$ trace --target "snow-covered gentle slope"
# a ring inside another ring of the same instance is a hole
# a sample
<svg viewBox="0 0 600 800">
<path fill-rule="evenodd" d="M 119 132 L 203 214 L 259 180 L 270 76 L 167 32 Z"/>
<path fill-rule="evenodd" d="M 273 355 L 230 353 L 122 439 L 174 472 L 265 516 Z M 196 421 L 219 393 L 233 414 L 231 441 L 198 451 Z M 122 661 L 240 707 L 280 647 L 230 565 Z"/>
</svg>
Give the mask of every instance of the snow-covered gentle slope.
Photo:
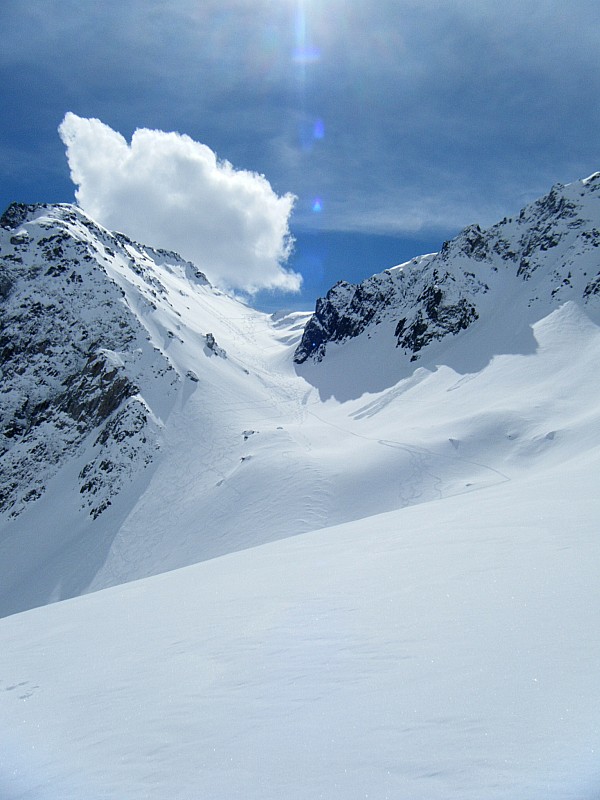
<svg viewBox="0 0 600 800">
<path fill-rule="evenodd" d="M 481 372 L 463 375 L 445 366 L 435 370 L 421 369 L 386 392 L 345 403 L 320 401 L 317 392 L 308 393 L 304 384 L 290 380 L 287 391 L 306 392 L 302 403 L 286 402 L 281 386 L 272 388 L 272 404 L 254 408 L 245 402 L 234 408 L 238 422 L 231 432 L 231 450 L 205 465 L 203 474 L 192 475 L 196 453 L 178 444 L 160 465 L 149 488 L 114 540 L 115 560 L 153 571 L 182 566 L 202 556 L 209 557 L 281 537 L 511 480 L 523 472 L 559 462 L 600 442 L 600 411 L 596 402 L 600 389 L 600 377 L 595 367 L 600 356 L 600 330 L 573 304 L 567 304 L 531 329 L 537 352 L 531 354 L 498 356 Z M 182 417 L 183 436 L 203 436 L 199 425 L 190 427 L 203 416 L 200 408 Z M 112 562 L 110 558 L 96 578 L 103 582 Z M 173 500 L 166 510 L 162 504 L 165 495 Z M 335 364 L 328 365 L 335 380 Z M 242 437 L 243 429 L 256 432 Z"/>
<path fill-rule="evenodd" d="M 596 800 L 600 786 L 600 689 L 599 559 L 597 471 L 598 447 L 557 465 L 470 494 L 437 500 L 221 557 L 198 565 L 9 617 L 0 623 L 0 797 L 51 800 L 235 798 L 266 800 L 320 798 L 418 800 Z"/>
</svg>

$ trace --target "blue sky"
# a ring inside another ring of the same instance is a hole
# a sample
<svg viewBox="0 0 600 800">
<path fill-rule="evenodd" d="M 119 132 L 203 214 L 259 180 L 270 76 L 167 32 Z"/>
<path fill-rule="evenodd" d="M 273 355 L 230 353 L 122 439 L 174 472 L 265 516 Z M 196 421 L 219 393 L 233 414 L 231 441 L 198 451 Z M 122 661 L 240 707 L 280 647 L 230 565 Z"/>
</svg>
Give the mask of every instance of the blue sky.
<svg viewBox="0 0 600 800">
<path fill-rule="evenodd" d="M 421 253 L 438 249 L 443 241 L 469 223 L 490 224 L 547 191 L 556 181 L 569 182 L 600 169 L 600 4 L 581 0 L 566 4 L 552 0 L 454 0 L 160 0 L 105 0 L 98 4 L 72 0 L 3 0 L 0 11 L 3 45 L 0 55 L 0 202 L 73 201 L 75 188 L 58 128 L 66 113 L 99 120 L 129 141 L 137 128 L 185 134 L 240 170 L 263 174 L 278 197 L 291 193 L 297 198 L 288 224 L 297 244 L 285 268 L 304 277 L 300 293 L 260 290 L 253 301 L 262 308 L 309 308 L 338 278 L 355 281 Z"/>
</svg>

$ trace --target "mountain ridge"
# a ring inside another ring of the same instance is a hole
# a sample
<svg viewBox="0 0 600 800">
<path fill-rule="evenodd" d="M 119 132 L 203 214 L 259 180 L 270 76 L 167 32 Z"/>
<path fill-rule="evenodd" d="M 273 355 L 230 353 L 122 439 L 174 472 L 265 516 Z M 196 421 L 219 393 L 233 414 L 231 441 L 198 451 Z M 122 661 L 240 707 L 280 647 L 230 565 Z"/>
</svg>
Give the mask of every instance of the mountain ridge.
<svg viewBox="0 0 600 800">
<path fill-rule="evenodd" d="M 453 239 L 444 243 L 439 253 L 422 256 L 373 276 L 356 285 L 340 281 L 319 301 L 294 354 L 296 364 L 323 361 L 330 346 L 339 345 L 359 336 L 385 321 L 393 321 L 394 346 L 413 361 L 418 361 L 429 344 L 466 330 L 487 311 L 486 295 L 516 291 L 510 284 L 518 279 L 531 285 L 524 292 L 523 312 L 537 304 L 545 308 L 575 298 L 597 314 L 600 274 L 593 255 L 600 244 L 600 172 L 568 185 L 556 184 L 548 194 L 523 209 L 517 218 L 507 218 L 486 230 L 470 224 Z M 496 288 L 498 274 L 506 279 L 504 287 Z"/>
</svg>

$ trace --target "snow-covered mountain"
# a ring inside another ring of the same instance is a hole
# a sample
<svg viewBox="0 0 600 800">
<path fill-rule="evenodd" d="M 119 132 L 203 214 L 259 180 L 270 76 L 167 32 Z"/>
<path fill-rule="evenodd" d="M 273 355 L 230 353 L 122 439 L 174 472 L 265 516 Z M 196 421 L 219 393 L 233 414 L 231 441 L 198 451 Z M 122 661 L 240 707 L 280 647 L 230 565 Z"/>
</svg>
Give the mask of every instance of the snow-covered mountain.
<svg viewBox="0 0 600 800">
<path fill-rule="evenodd" d="M 522 210 L 517 218 L 506 218 L 486 231 L 472 224 L 452 241 L 446 242 L 439 253 L 420 257 L 370 278 L 357 286 L 340 281 L 317 304 L 315 313 L 307 324 L 294 357 L 295 363 L 318 362 L 339 350 L 340 345 L 360 336 L 373 337 L 378 347 L 389 349 L 390 342 L 399 351 L 391 358 L 398 364 L 406 365 L 403 355 L 412 363 L 434 358 L 440 351 L 439 342 L 447 350 L 448 339 L 470 328 L 478 341 L 474 351 L 481 351 L 483 330 L 495 353 L 502 352 L 501 347 L 528 347 L 530 325 L 566 301 L 575 301 L 597 323 L 600 318 L 600 277 L 598 252 L 600 247 L 600 172 L 587 179 L 565 186 L 558 184 L 544 197 Z"/>
<path fill-rule="evenodd" d="M 0 605 L 5 612 L 77 594 L 92 583 L 98 587 L 193 562 L 268 539 L 319 527 L 322 517 L 318 502 L 307 512 L 308 497 L 319 498 L 318 473 L 303 445 L 287 444 L 288 434 L 271 422 L 285 420 L 290 406 L 297 407 L 301 390 L 266 359 L 281 354 L 305 314 L 277 323 L 212 287 L 198 269 L 175 254 L 144 246 L 102 228 L 73 205 L 27 206 L 11 205 L 0 221 L 0 256 L 2 267 L 2 389 L 0 411 L 2 420 L 0 582 Z M 290 478 L 259 513 L 239 503 L 241 491 L 230 477 L 244 464 L 243 473 L 250 473 L 249 491 L 262 493 L 271 476 L 249 463 L 252 453 L 248 442 L 266 415 L 271 431 L 260 433 L 259 442 L 279 452 L 274 459 L 278 476 Z M 171 535 L 173 519 L 184 510 L 188 516 L 180 532 L 186 543 Z M 255 536 L 240 535 L 241 521 L 256 515 Z M 103 578 L 96 573 L 108 556 Z M 293 460 L 302 452 L 297 471 Z"/>
<path fill-rule="evenodd" d="M 109 235 L 73 206 L 26 206 L 14 204 L 0 220 L 2 228 L 2 394 L 0 412 L 3 421 L 0 509 L 14 519 L 45 492 L 47 484 L 65 462 L 81 453 L 86 442 L 93 440 L 89 456 L 77 477 L 83 504 L 95 518 L 111 503 L 110 498 L 142 468 L 150 462 L 158 442 L 160 410 L 151 408 L 145 396 L 167 402 L 178 377 L 169 361 L 150 343 L 147 331 L 127 305 L 127 293 L 139 303 L 140 315 L 154 306 L 154 298 L 166 291 L 159 278 L 159 269 L 184 272 L 193 268 L 174 255 L 141 248 L 122 236 Z M 198 273 L 200 283 L 207 281 Z"/>
<path fill-rule="evenodd" d="M 104 230 L 75 206 L 12 205 L 0 220 L 0 319 L 2 452 L 0 470 L 0 613 L 12 616 L 0 621 L 0 735 L 0 797 L 122 798 L 339 798 L 591 800 L 598 796 L 600 732 L 598 585 L 600 498 L 596 489 L 600 452 L 600 174 L 553 190 L 548 196 L 486 231 L 472 225 L 436 253 L 386 271 L 358 285 L 337 284 L 311 313 L 268 317 L 213 288 L 199 269 L 178 257 Z"/>
<path fill-rule="evenodd" d="M 441 463 L 425 468 L 424 442 L 381 413 L 366 434 L 367 409 L 387 405 L 391 397 L 425 381 L 428 407 L 439 406 L 438 393 L 429 386 L 447 367 L 456 376 L 482 376 L 504 354 L 531 356 L 539 350 L 534 328 L 554 312 L 563 317 L 577 314 L 594 325 L 600 321 L 600 176 L 553 188 L 549 195 L 486 231 L 470 226 L 440 251 L 378 274 L 357 286 L 339 282 L 317 306 L 314 314 L 271 319 L 213 288 L 199 269 L 173 253 L 159 251 L 103 229 L 75 206 L 11 205 L 0 221 L 2 360 L 0 494 L 0 609 L 9 612 L 170 569 L 242 548 L 455 492 L 455 477 L 472 470 L 462 451 L 448 458 L 449 441 L 459 441 L 457 432 L 443 428 L 426 452 L 441 452 Z M 505 472 L 486 442 L 482 452 L 484 483 Z M 379 443 L 401 439 L 406 461 L 398 463 Z M 419 425 L 434 430 L 436 425 L 418 408 Z M 365 436 L 378 444 L 365 463 Z M 376 484 L 376 492 L 356 493 L 355 485 Z M 466 424 L 471 439 L 478 427 L 471 419 Z M 495 391 L 506 398 L 510 390 L 505 385 Z M 400 404 L 404 419 L 410 410 L 406 401 Z M 543 412 L 538 424 L 550 425 Z"/>
</svg>

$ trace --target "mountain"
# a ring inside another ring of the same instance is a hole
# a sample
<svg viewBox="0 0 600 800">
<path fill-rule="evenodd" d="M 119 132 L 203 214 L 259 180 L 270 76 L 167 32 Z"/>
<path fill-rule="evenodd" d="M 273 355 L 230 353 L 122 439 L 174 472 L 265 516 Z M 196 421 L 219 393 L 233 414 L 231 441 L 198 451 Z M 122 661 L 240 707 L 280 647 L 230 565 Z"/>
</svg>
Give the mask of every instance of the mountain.
<svg viewBox="0 0 600 800">
<path fill-rule="evenodd" d="M 596 487 L 600 456 L 599 175 L 563 187 L 486 231 L 472 226 L 434 253 L 374 276 L 358 286 L 337 284 L 310 314 L 264 315 L 213 288 L 199 269 L 178 257 L 105 230 L 73 205 L 11 205 L 0 221 L 0 317 L 2 453 L 0 467 L 0 692 L 0 798 L 161 797 L 340 798 L 592 800 L 598 793 L 600 627 L 597 621 L 600 501 Z"/>
<path fill-rule="evenodd" d="M 151 346 L 145 328 L 127 308 L 127 290 L 136 292 L 138 301 L 151 309 L 158 294 L 166 291 L 149 263 L 172 271 L 192 268 L 174 255 L 141 248 L 125 238 L 104 232 L 74 206 L 57 207 L 12 205 L 2 217 L 2 337 L 0 341 L 3 387 L 0 414 L 7 423 L 2 430 L 1 510 L 14 519 L 45 492 L 47 483 L 67 460 L 79 454 L 93 431 L 93 450 L 78 476 L 82 504 L 96 518 L 109 504 L 121 485 L 152 459 L 159 427 L 158 420 L 139 387 L 143 385 L 146 396 L 151 386 L 157 396 L 168 398 L 177 377 L 170 363 Z M 196 278 L 207 283 L 200 273 Z"/>
<path fill-rule="evenodd" d="M 436 469 L 424 468 L 423 440 L 408 436 L 392 416 L 377 413 L 377 424 L 362 432 L 369 409 L 388 405 L 390 399 L 425 380 L 428 408 L 436 405 L 438 393 L 429 387 L 448 368 L 460 381 L 485 376 L 501 355 L 533 356 L 539 349 L 534 327 L 556 312 L 565 317 L 568 309 L 596 325 L 600 320 L 600 175 L 552 189 L 547 196 L 486 231 L 472 225 L 439 251 L 375 275 L 357 286 L 338 282 L 318 304 L 314 313 L 272 319 L 213 288 L 200 270 L 175 254 L 154 249 L 102 228 L 74 205 L 12 205 L 0 220 L 2 390 L 0 416 L 4 421 L 0 443 L 0 609 L 6 613 L 193 563 L 236 550 L 455 492 L 455 477 L 473 469 L 463 450 L 448 455 L 449 442 L 462 438 L 450 429 L 427 445 Z M 488 444 L 472 453 L 486 465 L 484 483 L 503 473 L 504 448 L 488 453 Z M 379 441 L 397 442 L 406 458 L 387 475 L 390 457 Z M 377 493 L 357 494 L 353 487 L 369 482 L 379 474 Z M 538 423 L 552 427 L 540 413 Z M 497 389 L 507 398 L 509 386 Z"/>
<path fill-rule="evenodd" d="M 227 486 L 228 476 L 242 464 L 253 425 L 267 414 L 282 416 L 279 408 L 293 397 L 282 379 L 264 368 L 262 351 L 274 345 L 269 319 L 213 288 L 198 269 L 175 254 L 147 247 L 103 229 L 74 205 L 27 206 L 12 205 L 0 220 L 2 389 L 0 411 L 2 421 L 0 484 L 1 488 L 0 605 L 5 612 L 80 593 L 92 579 L 139 504 L 158 502 L 161 512 L 151 511 L 153 530 L 165 509 L 164 491 L 191 511 L 199 527 L 219 524 L 219 518 L 239 494 Z M 186 563 L 244 545 L 227 541 L 227 523 L 219 525 L 219 543 L 201 535 L 180 558 L 162 551 L 177 549 L 169 534 L 173 517 L 167 514 L 151 566 L 144 568 L 136 555 L 130 564 L 118 556 L 99 586 Z M 150 560 L 152 551 L 146 520 L 136 531 Z M 151 480 L 160 465 L 166 472 L 157 491 Z M 285 507 L 286 521 L 295 506 L 293 499 Z M 201 497 L 190 496 L 192 480 Z M 299 524 L 303 531 L 312 524 L 308 519 Z"/>
<path fill-rule="evenodd" d="M 293 357 L 297 365 L 339 357 L 340 346 L 362 336 L 372 337 L 377 347 L 397 350 L 388 357 L 406 373 L 407 363 L 429 363 L 447 349 L 453 338 L 466 330 L 474 341 L 473 356 L 480 360 L 498 352 L 513 352 L 533 347 L 529 326 L 566 301 L 577 302 L 596 323 L 600 318 L 600 276 L 598 258 L 600 243 L 600 172 L 587 179 L 565 186 L 558 184 L 546 196 L 522 210 L 518 218 L 506 218 L 486 231 L 472 224 L 453 240 L 445 243 L 439 253 L 421 257 L 369 278 L 357 286 L 340 281 L 318 303 Z M 373 387 L 359 386 L 354 392 Z"/>
</svg>

